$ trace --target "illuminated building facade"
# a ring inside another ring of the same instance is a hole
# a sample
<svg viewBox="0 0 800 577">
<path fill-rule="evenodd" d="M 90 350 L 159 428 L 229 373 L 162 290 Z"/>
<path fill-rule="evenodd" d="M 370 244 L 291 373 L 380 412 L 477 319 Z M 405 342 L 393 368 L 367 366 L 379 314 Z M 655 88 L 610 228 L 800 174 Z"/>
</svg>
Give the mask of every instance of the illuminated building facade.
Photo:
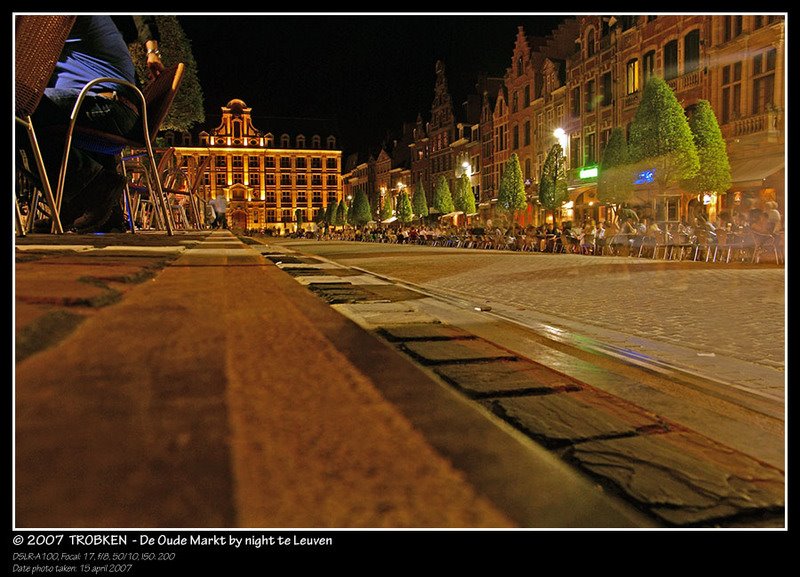
<svg viewBox="0 0 800 577">
<path fill-rule="evenodd" d="M 320 131 L 290 132 L 289 128 L 264 132 L 254 126 L 250 109 L 242 100 L 234 99 L 222 108 L 222 117 L 219 125 L 210 132 L 200 132 L 198 146 L 186 145 L 174 146 L 179 166 L 188 172 L 196 171 L 210 155 L 210 162 L 203 173 L 199 194 L 205 202 L 223 193 L 228 201 L 227 218 L 231 227 L 249 229 L 295 230 L 299 225 L 306 228 L 313 223 L 320 210 L 325 210 L 329 203 L 338 203 L 342 198 L 342 151 L 337 149 L 336 136 Z M 304 124 L 302 119 L 288 122 L 296 127 Z"/>
</svg>

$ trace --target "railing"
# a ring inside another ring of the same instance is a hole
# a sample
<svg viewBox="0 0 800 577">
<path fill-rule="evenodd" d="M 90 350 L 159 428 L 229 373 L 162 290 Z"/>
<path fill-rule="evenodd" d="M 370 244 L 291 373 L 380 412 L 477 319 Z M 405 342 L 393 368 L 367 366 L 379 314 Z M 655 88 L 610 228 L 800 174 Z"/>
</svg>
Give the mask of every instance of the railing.
<svg viewBox="0 0 800 577">
<path fill-rule="evenodd" d="M 734 120 L 728 123 L 722 127 L 723 135 L 728 138 L 750 135 L 768 131 L 780 131 L 782 120 L 782 114 L 778 111 L 772 111 L 761 114 Z"/>
<path fill-rule="evenodd" d="M 696 70 L 670 80 L 667 83 L 676 93 L 696 87 L 700 86 L 702 78 L 700 70 Z"/>
<path fill-rule="evenodd" d="M 623 108 L 626 109 L 634 107 L 638 105 L 640 101 L 641 97 L 641 93 L 642 92 L 638 91 L 629 95 L 628 95 L 623 98 Z"/>
</svg>

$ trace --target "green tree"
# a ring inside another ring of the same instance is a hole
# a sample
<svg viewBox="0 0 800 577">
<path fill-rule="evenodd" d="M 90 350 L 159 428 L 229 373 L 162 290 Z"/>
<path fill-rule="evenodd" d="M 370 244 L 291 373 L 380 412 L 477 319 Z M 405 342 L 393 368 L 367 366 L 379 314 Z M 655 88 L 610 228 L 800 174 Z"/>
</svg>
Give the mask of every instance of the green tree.
<svg viewBox="0 0 800 577">
<path fill-rule="evenodd" d="M 546 210 L 552 211 L 555 219 L 555 211 L 561 207 L 568 197 L 568 193 L 565 166 L 565 160 L 562 147 L 559 143 L 555 143 L 550 149 L 542 167 L 539 186 L 538 197 L 541 204 Z"/>
<path fill-rule="evenodd" d="M 598 199 L 603 203 L 612 205 L 615 214 L 621 204 L 631 200 L 633 193 L 633 172 L 630 166 L 630 159 L 625 134 L 622 128 L 616 127 L 612 131 L 601 161 L 599 168 L 597 188 Z"/>
<path fill-rule="evenodd" d="M 335 226 L 336 216 L 337 203 L 333 202 L 329 202 L 329 203 L 325 212 L 324 219 L 324 223 L 329 226 Z"/>
<path fill-rule="evenodd" d="M 183 61 L 185 68 L 182 82 L 169 111 L 162 124 L 162 130 L 188 131 L 196 124 L 205 121 L 203 94 L 197 74 L 197 65 L 192 52 L 191 43 L 175 16 L 155 16 L 155 23 L 160 38 L 159 47 L 162 62 L 167 67 Z M 139 79 L 144 83 L 150 78 L 146 65 L 146 52 L 142 43 L 137 41 L 128 46 Z"/>
<path fill-rule="evenodd" d="M 470 179 L 465 172 L 463 173 L 456 183 L 456 193 L 453 198 L 455 209 L 462 212 L 466 215 L 475 213 L 476 211 L 475 198 L 473 193 Z"/>
<path fill-rule="evenodd" d="M 356 194 L 351 206 L 348 216 L 348 222 L 354 226 L 365 226 L 372 218 L 372 212 L 368 198 L 365 192 L 360 190 Z"/>
<path fill-rule="evenodd" d="M 501 177 L 499 186 L 497 206 L 510 215 L 512 224 L 514 222 L 517 211 L 526 209 L 527 204 L 524 183 L 517 153 L 513 153 L 506 162 Z"/>
<path fill-rule="evenodd" d="M 689 126 L 693 136 L 693 140 L 698 154 L 700 169 L 694 177 L 683 181 L 682 186 L 695 193 L 724 194 L 731 186 L 731 172 L 726 145 L 713 110 L 708 100 L 700 100 L 697 104 L 689 119 Z"/>
<path fill-rule="evenodd" d="M 403 190 L 398 197 L 396 212 L 397 212 L 397 218 L 404 224 L 411 222 L 414 216 L 411 200 L 407 192 Z"/>
<path fill-rule="evenodd" d="M 653 179 L 660 193 L 672 184 L 693 178 L 699 170 L 699 161 L 692 135 L 685 113 L 668 84 L 660 77 L 652 76 L 645 86 L 642 98 L 630 127 L 629 147 L 629 155 L 637 170 L 653 170 Z"/>
<path fill-rule="evenodd" d="M 426 194 L 422 180 L 418 180 L 416 184 L 412 199 L 412 204 L 413 212 L 417 217 L 421 219 L 428 216 L 429 213 L 428 208 Z"/>
<path fill-rule="evenodd" d="M 336 226 L 344 226 L 347 222 L 347 218 L 348 208 L 346 204 L 344 199 L 341 199 L 336 209 L 334 224 Z"/>
<path fill-rule="evenodd" d="M 433 206 L 440 214 L 446 214 L 454 211 L 454 205 L 450 189 L 447 181 L 443 175 L 440 175 L 438 180 L 434 189 Z"/>
<path fill-rule="evenodd" d="M 381 208 L 380 217 L 382 221 L 387 220 L 393 216 L 392 199 L 391 195 L 388 194 L 381 198 L 383 200 Z"/>
</svg>

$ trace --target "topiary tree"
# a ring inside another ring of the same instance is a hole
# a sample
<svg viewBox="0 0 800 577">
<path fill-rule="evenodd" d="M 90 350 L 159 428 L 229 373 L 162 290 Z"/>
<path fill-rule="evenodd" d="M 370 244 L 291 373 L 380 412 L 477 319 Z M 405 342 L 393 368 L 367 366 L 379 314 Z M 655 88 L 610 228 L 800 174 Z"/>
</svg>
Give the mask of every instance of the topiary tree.
<svg viewBox="0 0 800 577">
<path fill-rule="evenodd" d="M 633 172 L 630 165 L 630 160 L 626 138 L 622 128 L 616 127 L 612 131 L 601 161 L 599 169 L 597 188 L 598 199 L 603 203 L 611 205 L 615 215 L 617 214 L 620 205 L 631 200 L 633 193 Z"/>
<path fill-rule="evenodd" d="M 628 145 L 630 159 L 634 163 L 636 171 L 653 170 L 653 181 L 661 194 L 672 184 L 691 179 L 696 175 L 699 168 L 699 161 L 692 134 L 684 111 L 668 84 L 660 77 L 652 76 L 645 86 L 642 98 L 630 127 L 630 135 Z"/>
<path fill-rule="evenodd" d="M 295 209 L 295 218 L 297 225 L 297 229 L 300 230 L 305 222 L 305 210 L 299 208 Z"/>
<path fill-rule="evenodd" d="M 513 152 L 506 162 L 500 180 L 497 205 L 502 210 L 510 215 L 512 225 L 515 220 L 516 212 L 525 209 L 527 205 L 524 182 L 518 156 Z"/>
<path fill-rule="evenodd" d="M 456 182 L 456 193 L 453 198 L 455 209 L 462 212 L 466 215 L 475 213 L 476 211 L 475 198 L 473 193 L 470 178 L 464 172 Z M 466 217 L 463 222 L 466 224 Z"/>
<path fill-rule="evenodd" d="M 693 178 L 683 180 L 681 184 L 688 190 L 696 193 L 713 194 L 723 194 L 730 188 L 732 180 L 726 145 L 713 110 L 708 100 L 700 100 L 697 104 L 688 121 L 699 160 L 700 169 Z"/>
<path fill-rule="evenodd" d="M 381 208 L 380 217 L 382 221 L 387 220 L 393 216 L 392 199 L 391 195 L 388 194 L 381 198 L 383 200 Z"/>
<path fill-rule="evenodd" d="M 364 191 L 359 190 L 356 194 L 349 211 L 348 216 L 348 221 L 351 225 L 360 227 L 366 225 L 372 218 L 372 213 L 368 198 Z"/>
<path fill-rule="evenodd" d="M 324 223 L 328 226 L 335 226 L 336 216 L 337 203 L 333 202 L 329 202 L 324 216 Z"/>
<path fill-rule="evenodd" d="M 555 223 L 555 211 L 561 207 L 568 197 L 564 154 L 560 144 L 556 143 L 550 149 L 541 170 L 540 180 L 538 194 L 539 201 L 544 208 L 553 212 Z"/>
<path fill-rule="evenodd" d="M 337 226 L 344 226 L 347 222 L 347 218 L 348 208 L 346 204 L 344 199 L 341 199 L 336 209 L 334 225 Z"/>
<path fill-rule="evenodd" d="M 182 82 L 169 111 L 162 124 L 162 130 L 188 131 L 194 124 L 205 122 L 202 90 L 197 74 L 197 65 L 191 50 L 191 42 L 186 35 L 176 16 L 154 16 L 155 24 L 160 38 L 158 46 L 163 64 L 168 67 L 182 61 L 185 66 Z M 150 78 L 146 65 L 147 56 L 144 45 L 137 41 L 128 46 L 139 79 L 144 83 Z"/>
<path fill-rule="evenodd" d="M 403 190 L 398 197 L 396 212 L 398 220 L 403 223 L 406 224 L 412 221 L 414 214 L 411 201 L 407 192 Z"/>
<path fill-rule="evenodd" d="M 412 202 L 413 213 L 421 220 L 422 218 L 427 217 L 429 213 L 426 195 L 423 183 L 420 179 L 419 181 L 417 181 L 413 195 Z"/>
<path fill-rule="evenodd" d="M 454 206 L 453 201 L 448 183 L 444 176 L 440 175 L 434 190 L 433 203 L 433 207 L 441 214 L 446 214 L 454 211 Z"/>
</svg>

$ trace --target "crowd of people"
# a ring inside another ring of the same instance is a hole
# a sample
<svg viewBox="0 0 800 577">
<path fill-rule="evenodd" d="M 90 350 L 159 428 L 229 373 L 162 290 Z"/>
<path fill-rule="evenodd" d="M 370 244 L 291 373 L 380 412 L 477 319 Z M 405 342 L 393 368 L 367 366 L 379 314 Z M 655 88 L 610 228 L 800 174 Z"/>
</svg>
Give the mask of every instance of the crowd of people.
<svg viewBox="0 0 800 577">
<path fill-rule="evenodd" d="M 737 251 L 743 260 L 752 257 L 753 251 L 765 239 L 782 242 L 783 224 L 775 202 L 766 202 L 764 210 L 754 207 L 739 211 L 733 216 L 727 212 L 721 212 L 713 222 L 699 215 L 689 220 L 665 223 L 646 217 L 640 218 L 634 214 L 626 214 L 617 220 L 601 221 L 587 220 L 579 225 L 567 220 L 558 227 L 554 224 L 504 227 L 493 226 L 489 220 L 484 226 L 461 227 L 448 224 L 432 225 L 428 224 L 389 226 L 379 226 L 371 228 L 320 228 L 314 233 L 303 233 L 307 237 L 313 237 L 319 240 L 338 240 L 467 248 L 579 254 L 600 256 L 607 255 L 678 259 L 689 258 L 695 260 L 716 258 L 721 248 L 726 251 L 726 260 L 730 260 L 732 252 Z"/>
</svg>

